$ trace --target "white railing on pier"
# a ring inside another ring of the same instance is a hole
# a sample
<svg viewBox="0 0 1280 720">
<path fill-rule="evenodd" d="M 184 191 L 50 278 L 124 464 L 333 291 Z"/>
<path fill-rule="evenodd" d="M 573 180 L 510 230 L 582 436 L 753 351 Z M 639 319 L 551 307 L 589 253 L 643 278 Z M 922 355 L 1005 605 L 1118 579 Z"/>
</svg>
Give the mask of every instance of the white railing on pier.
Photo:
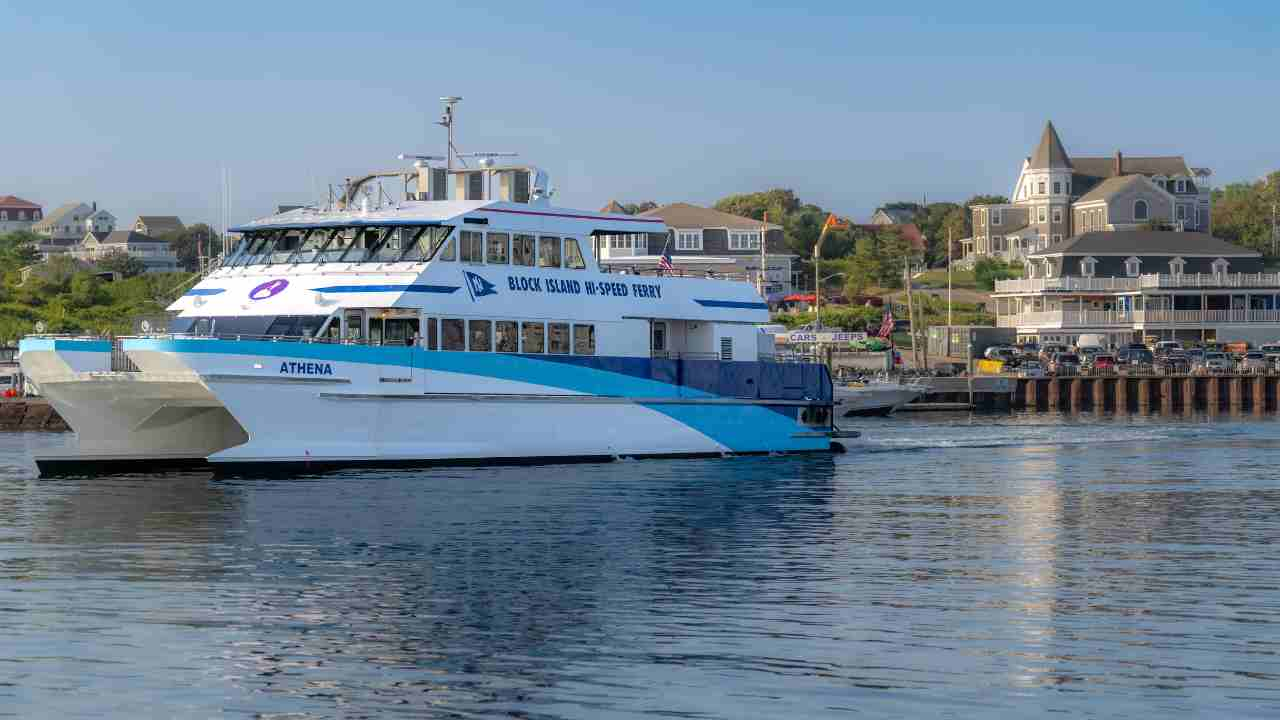
<svg viewBox="0 0 1280 720">
<path fill-rule="evenodd" d="M 1206 273 L 1175 275 L 1167 274 L 1144 274 L 1138 277 L 1119 277 L 1087 278 L 1083 277 L 1029 278 L 995 281 L 995 293 L 1088 292 L 1130 292 L 1142 289 L 1250 288 L 1280 290 L 1280 273 L 1260 273 Z"/>
</svg>

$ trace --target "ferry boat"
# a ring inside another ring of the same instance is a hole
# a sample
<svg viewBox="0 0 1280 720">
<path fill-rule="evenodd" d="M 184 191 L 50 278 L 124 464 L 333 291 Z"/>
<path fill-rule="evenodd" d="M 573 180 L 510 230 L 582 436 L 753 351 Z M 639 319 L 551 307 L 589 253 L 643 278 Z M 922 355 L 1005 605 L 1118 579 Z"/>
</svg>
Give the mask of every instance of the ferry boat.
<svg viewBox="0 0 1280 720">
<path fill-rule="evenodd" d="M 437 167 L 420 157 L 403 176 L 417 175 L 416 190 L 378 204 L 360 185 L 386 172 L 352 182 L 333 203 L 276 214 L 230 229 L 243 237 L 238 246 L 169 308 L 175 318 L 168 328 L 124 338 L 31 335 L 20 342 L 20 366 L 76 433 L 75 449 L 34 459 L 42 474 L 92 473 L 176 465 L 211 465 L 217 468 L 323 468 L 343 465 L 544 462 L 840 450 L 841 433 L 833 424 L 833 385 L 824 364 L 773 362 L 773 337 L 757 327 L 768 321 L 768 307 L 751 283 L 707 278 L 606 272 L 597 262 L 599 244 L 614 235 L 668 232 L 659 219 L 565 209 L 552 205 L 546 174 L 535 167 L 487 163 L 480 169 Z"/>
</svg>

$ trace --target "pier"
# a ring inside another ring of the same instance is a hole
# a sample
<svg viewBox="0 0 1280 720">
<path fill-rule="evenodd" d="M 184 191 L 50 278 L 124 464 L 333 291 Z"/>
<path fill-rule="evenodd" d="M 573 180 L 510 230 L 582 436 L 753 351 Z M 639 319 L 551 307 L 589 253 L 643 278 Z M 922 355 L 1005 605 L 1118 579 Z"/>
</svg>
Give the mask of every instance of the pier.
<svg viewBox="0 0 1280 720">
<path fill-rule="evenodd" d="M 1037 378 L 1017 378 L 1010 403 L 1014 408 L 1027 410 L 1110 411 L 1118 413 L 1142 413 L 1239 412 L 1247 411 L 1257 414 L 1277 412 L 1280 395 L 1280 375 L 1225 374 L 1221 375 L 1115 376 L 1072 376 Z"/>
</svg>

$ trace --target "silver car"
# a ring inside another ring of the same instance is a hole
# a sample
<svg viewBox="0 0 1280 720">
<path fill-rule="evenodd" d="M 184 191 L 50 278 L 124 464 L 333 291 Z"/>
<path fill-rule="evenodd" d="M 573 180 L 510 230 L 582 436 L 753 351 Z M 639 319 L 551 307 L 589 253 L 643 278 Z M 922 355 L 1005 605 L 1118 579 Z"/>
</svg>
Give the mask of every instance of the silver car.
<svg viewBox="0 0 1280 720">
<path fill-rule="evenodd" d="M 1247 351 L 1243 359 L 1240 364 L 1240 371 L 1247 373 L 1264 373 L 1269 371 L 1269 363 L 1265 354 L 1260 351 Z"/>
</svg>

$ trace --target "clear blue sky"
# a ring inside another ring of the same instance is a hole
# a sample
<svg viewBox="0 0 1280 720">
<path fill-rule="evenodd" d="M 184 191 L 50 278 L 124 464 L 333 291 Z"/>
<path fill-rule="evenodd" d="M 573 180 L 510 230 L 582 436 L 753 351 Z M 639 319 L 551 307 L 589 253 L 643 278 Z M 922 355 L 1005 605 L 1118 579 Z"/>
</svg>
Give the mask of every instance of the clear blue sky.
<svg viewBox="0 0 1280 720">
<path fill-rule="evenodd" d="M 880 3 L 881 13 L 852 8 L 863 3 L 814 3 L 808 10 L 757 2 L 536 3 L 442 2 L 225 2 L 37 3 L 0 0 L 0 55 L 6 70 L 0 194 L 13 193 L 52 207 L 70 200 L 97 201 L 127 222 L 137 213 L 178 214 L 188 221 L 216 220 L 220 165 L 230 170 L 234 223 L 267 213 L 275 204 L 315 199 L 313 189 L 366 169 L 395 167 L 398 151 L 441 151 L 437 96 L 465 95 L 458 115 L 461 150 L 513 150 L 550 171 L 562 205 L 595 208 L 610 200 L 711 203 L 726 194 L 775 187 L 791 187 L 803 198 L 861 219 L 885 201 L 920 198 L 960 200 L 980 191 L 1005 194 L 1048 118 L 1055 122 L 1071 154 L 1183 154 L 1191 165 L 1212 167 L 1220 184 L 1280 169 L 1280 59 L 1276 50 L 1280 3 L 1239 0 L 1229 3 Z"/>
</svg>

